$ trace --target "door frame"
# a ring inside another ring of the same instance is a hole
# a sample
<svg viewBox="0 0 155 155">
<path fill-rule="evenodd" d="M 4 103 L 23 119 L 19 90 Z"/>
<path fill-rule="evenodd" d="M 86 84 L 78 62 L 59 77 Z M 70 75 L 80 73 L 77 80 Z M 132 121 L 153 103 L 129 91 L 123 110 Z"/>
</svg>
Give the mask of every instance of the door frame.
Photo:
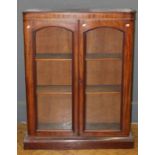
<svg viewBox="0 0 155 155">
<path fill-rule="evenodd" d="M 78 106 L 78 46 L 78 27 L 77 20 L 59 19 L 50 19 L 44 20 L 40 18 L 41 19 L 36 19 L 36 20 L 32 18 L 24 21 L 24 28 L 25 52 L 24 50 L 25 58 L 25 71 L 26 87 L 26 91 L 27 109 L 28 135 L 33 136 L 70 136 L 77 135 L 78 133 L 78 110 L 77 112 Z M 72 130 L 38 130 L 37 127 L 37 112 L 36 85 L 36 73 L 35 75 L 36 69 L 36 65 L 34 57 L 35 57 L 35 35 L 38 30 L 47 27 L 59 27 L 72 31 L 73 35 L 72 48 L 73 48 L 72 55 L 73 55 L 72 60 Z"/>
<path fill-rule="evenodd" d="M 80 20 L 79 25 L 79 105 L 80 103 L 79 108 L 80 113 L 79 118 L 79 131 L 81 136 L 125 136 L 129 135 L 130 129 L 130 120 L 131 116 L 130 112 L 131 106 L 131 94 L 132 74 L 132 67 L 133 51 L 132 53 L 133 47 L 133 38 L 134 24 L 132 20 L 112 20 L 94 19 L 96 20 L 91 19 L 87 19 L 85 20 Z M 122 70 L 122 78 L 121 107 L 121 115 L 120 113 L 121 118 L 120 123 L 121 121 L 121 129 L 119 130 L 94 130 L 96 131 L 90 130 L 85 130 L 85 100 L 85 71 L 86 73 L 85 66 L 85 61 L 84 36 L 84 32 L 85 32 L 92 29 L 98 28 L 101 27 L 108 27 L 117 29 L 123 32 L 124 33 L 123 48 L 123 56 L 122 65 L 123 63 Z"/>
</svg>

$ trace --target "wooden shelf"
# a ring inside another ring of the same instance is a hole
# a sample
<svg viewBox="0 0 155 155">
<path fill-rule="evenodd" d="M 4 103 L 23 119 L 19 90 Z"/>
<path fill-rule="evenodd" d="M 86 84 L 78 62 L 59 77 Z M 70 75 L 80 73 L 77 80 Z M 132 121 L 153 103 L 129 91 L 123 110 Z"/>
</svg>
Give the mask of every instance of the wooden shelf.
<svg viewBox="0 0 155 155">
<path fill-rule="evenodd" d="M 56 92 L 60 93 L 63 92 L 61 93 L 66 92 L 71 93 L 72 89 L 72 86 L 70 85 L 66 85 L 62 86 L 58 85 L 51 85 L 53 86 L 49 85 L 51 86 L 37 86 L 37 93 L 48 93 L 53 92 L 57 93 Z M 86 93 L 97 92 L 121 92 L 121 85 L 97 85 L 99 86 L 95 85 L 97 86 L 93 85 L 95 86 L 87 86 L 86 89 Z"/>
<path fill-rule="evenodd" d="M 120 123 L 86 123 L 86 130 L 120 130 Z M 63 130 L 61 129 L 65 130 L 69 130 L 73 127 L 72 126 L 71 122 L 67 122 L 69 123 L 39 123 L 38 125 L 38 129 L 41 130 Z"/>
<path fill-rule="evenodd" d="M 68 85 L 61 86 L 51 85 L 53 86 L 49 85 L 51 86 L 37 86 L 37 94 L 38 94 L 42 93 L 40 94 L 48 93 L 67 93 L 71 94 L 71 91 L 72 87 Z"/>
<path fill-rule="evenodd" d="M 109 58 L 113 58 L 122 59 L 122 53 L 94 53 L 90 54 L 86 54 L 86 59 L 98 59 Z M 72 55 L 71 53 L 61 54 L 56 53 L 54 54 L 36 54 L 35 58 L 38 59 L 72 59 Z"/>
<path fill-rule="evenodd" d="M 95 85 L 97 86 L 87 86 L 86 89 L 86 93 L 99 92 L 99 93 L 102 92 L 121 92 L 121 85 L 97 85 L 99 86 Z"/>
<path fill-rule="evenodd" d="M 109 58 L 122 59 L 122 53 L 90 53 L 92 54 L 88 53 L 90 54 L 86 54 L 86 60 L 89 59 L 87 60 L 92 59 L 100 59 Z"/>
<path fill-rule="evenodd" d="M 55 53 L 53 54 L 36 54 L 35 58 L 38 59 L 72 59 L 72 54 L 71 53 L 61 54 L 63 53 L 58 54 L 60 53 Z"/>
<path fill-rule="evenodd" d="M 86 128 L 85 126 L 86 130 L 120 130 L 120 123 L 86 123 Z"/>
<path fill-rule="evenodd" d="M 71 130 L 72 128 L 72 123 L 71 122 L 68 122 L 64 123 L 38 123 L 38 129 L 41 130 Z"/>
</svg>

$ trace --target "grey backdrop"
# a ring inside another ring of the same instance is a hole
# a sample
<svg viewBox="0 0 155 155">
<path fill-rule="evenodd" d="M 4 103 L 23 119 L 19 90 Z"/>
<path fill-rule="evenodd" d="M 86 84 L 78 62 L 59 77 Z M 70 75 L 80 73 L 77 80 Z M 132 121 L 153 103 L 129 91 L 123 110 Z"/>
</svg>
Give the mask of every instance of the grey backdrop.
<svg viewBox="0 0 155 155">
<path fill-rule="evenodd" d="M 18 24 L 17 22 L 18 28 L 18 44 L 17 49 L 18 47 L 17 67 L 18 73 L 17 78 L 18 76 L 17 82 L 18 86 L 17 87 L 18 91 L 17 102 L 18 100 L 17 106 L 18 118 L 18 122 L 22 121 L 26 121 L 26 109 L 25 90 L 25 85 L 24 64 L 24 57 L 23 52 L 24 54 L 23 47 L 23 29 L 22 12 L 27 9 L 32 9 L 36 8 L 41 9 L 76 9 L 81 8 L 79 9 L 98 8 L 111 8 L 131 8 L 135 10 L 137 10 L 138 6 L 137 0 L 18 0 Z M 134 68 L 133 83 L 132 104 L 132 122 L 137 122 L 138 104 L 138 59 L 137 38 L 137 19 L 136 21 L 135 41 L 134 56 Z"/>
</svg>

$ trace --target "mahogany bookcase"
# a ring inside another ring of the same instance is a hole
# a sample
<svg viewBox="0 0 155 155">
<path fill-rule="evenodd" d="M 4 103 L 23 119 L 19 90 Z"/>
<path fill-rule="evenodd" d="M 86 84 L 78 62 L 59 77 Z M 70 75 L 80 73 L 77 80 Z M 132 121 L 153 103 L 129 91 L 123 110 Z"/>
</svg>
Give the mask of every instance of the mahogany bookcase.
<svg viewBox="0 0 155 155">
<path fill-rule="evenodd" d="M 23 12 L 24 30 L 25 56 L 26 90 L 27 96 L 27 134 L 24 140 L 24 149 L 79 149 L 112 148 L 133 148 L 133 139 L 130 129 L 130 127 L 132 72 L 134 24 L 135 12 L 132 10 L 124 9 L 122 10 L 78 10 L 44 11 L 36 10 Z"/>
</svg>

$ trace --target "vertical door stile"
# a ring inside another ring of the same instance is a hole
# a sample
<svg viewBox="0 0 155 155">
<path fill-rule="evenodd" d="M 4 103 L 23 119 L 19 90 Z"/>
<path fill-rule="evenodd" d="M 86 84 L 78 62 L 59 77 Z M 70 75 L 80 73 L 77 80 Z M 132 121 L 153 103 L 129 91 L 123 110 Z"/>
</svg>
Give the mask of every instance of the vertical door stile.
<svg viewBox="0 0 155 155">
<path fill-rule="evenodd" d="M 76 135 L 78 135 L 78 131 L 79 131 L 78 127 L 79 127 L 78 123 L 79 117 L 78 119 L 79 115 L 78 117 L 79 113 L 78 112 L 78 101 L 79 103 L 78 94 L 79 94 L 78 91 L 78 86 L 79 88 L 78 83 L 78 49 L 79 51 L 78 46 L 78 21 L 77 20 L 74 26 L 75 26 L 74 36 L 73 40 L 74 38 L 73 45 L 73 68 L 72 72 L 73 76 L 73 105 L 74 103 L 73 108 L 73 112 L 72 116 L 73 115 L 74 133 Z"/>
<path fill-rule="evenodd" d="M 35 86 L 34 77 L 34 62 L 33 57 L 34 53 L 33 48 L 34 50 L 33 43 L 33 22 L 31 21 L 26 21 L 25 19 L 24 24 L 24 42 L 25 42 L 24 46 L 25 48 L 24 52 L 25 56 L 25 70 L 26 88 L 26 94 L 27 108 L 27 112 L 28 130 L 28 134 L 31 135 L 35 135 L 36 129 L 36 120 L 35 113 L 36 115 L 35 96 L 35 89 L 34 84 Z"/>
<path fill-rule="evenodd" d="M 131 119 L 131 91 L 132 85 L 133 65 L 133 47 L 134 29 L 134 25 L 133 21 L 130 21 L 125 24 L 125 34 L 124 51 L 124 61 L 123 65 L 124 71 L 123 86 L 124 84 L 123 90 L 123 94 L 122 117 L 122 129 L 127 135 L 130 132 L 131 124 L 130 125 Z"/>
<path fill-rule="evenodd" d="M 83 45 L 84 47 L 83 40 L 82 24 L 82 22 L 80 19 L 79 24 L 79 132 L 81 136 L 83 134 L 84 126 L 84 56 Z"/>
</svg>

